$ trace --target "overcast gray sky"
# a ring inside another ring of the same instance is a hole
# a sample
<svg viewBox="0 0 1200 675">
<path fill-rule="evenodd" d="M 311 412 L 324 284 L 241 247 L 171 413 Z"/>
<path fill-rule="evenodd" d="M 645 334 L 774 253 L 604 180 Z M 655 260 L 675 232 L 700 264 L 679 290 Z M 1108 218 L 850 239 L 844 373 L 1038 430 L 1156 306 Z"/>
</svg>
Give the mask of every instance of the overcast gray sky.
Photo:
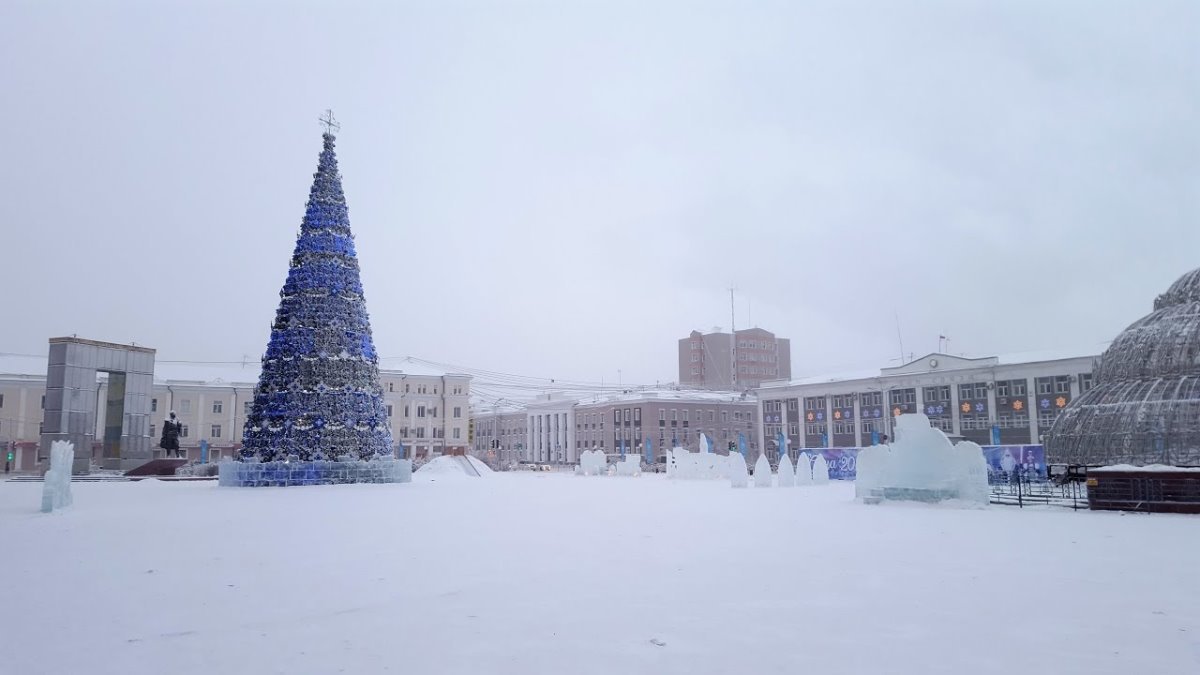
<svg viewBox="0 0 1200 675">
<path fill-rule="evenodd" d="M 738 287 L 739 317 L 792 339 L 795 374 L 884 364 L 897 356 L 896 313 L 907 351 L 932 352 L 944 331 L 954 352 L 976 354 L 1096 346 L 1151 309 L 1153 297 L 1200 259 L 1200 2 L 575 2 L 275 3 L 38 2 L 6 0 L 0 7 L 0 121 L 7 136 L 0 176 L 4 295 L 0 351 L 43 353 L 48 336 L 70 334 L 156 346 L 160 359 L 230 360 L 262 354 L 320 148 L 319 113 L 331 106 L 340 120 L 339 155 L 378 351 L 527 375 L 632 382 L 676 379 L 676 340 L 694 328 L 729 327 L 729 284 Z"/>
</svg>

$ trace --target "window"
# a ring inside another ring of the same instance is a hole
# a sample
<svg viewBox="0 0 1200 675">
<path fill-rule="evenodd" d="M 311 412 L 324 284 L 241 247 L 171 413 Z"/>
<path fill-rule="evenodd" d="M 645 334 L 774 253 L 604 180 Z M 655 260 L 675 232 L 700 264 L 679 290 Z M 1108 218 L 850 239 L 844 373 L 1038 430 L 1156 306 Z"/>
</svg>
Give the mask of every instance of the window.
<svg viewBox="0 0 1200 675">
<path fill-rule="evenodd" d="M 415 432 L 414 434 L 416 438 L 421 439 L 425 438 L 425 427 L 419 427 L 414 430 Z"/>
<path fill-rule="evenodd" d="M 212 414 L 221 414 L 223 410 L 223 402 L 219 400 L 214 400 L 212 406 Z"/>
<path fill-rule="evenodd" d="M 950 387 L 948 386 L 941 386 L 925 387 L 923 391 L 923 395 L 925 403 L 947 402 L 951 400 L 950 391 Z"/>
<path fill-rule="evenodd" d="M 424 405 L 418 405 L 417 408 L 417 418 L 421 418 L 425 417 L 426 409 Z"/>
<path fill-rule="evenodd" d="M 42 395 L 41 398 L 41 404 L 40 404 L 42 409 L 45 409 L 45 395 Z"/>
<path fill-rule="evenodd" d="M 180 435 L 181 438 L 185 438 L 189 437 L 189 429 L 188 425 L 182 425 L 179 436 Z"/>
<path fill-rule="evenodd" d="M 1037 393 L 1040 395 L 1049 394 L 1053 393 L 1053 378 L 1045 377 L 1043 378 L 1036 378 L 1035 382 L 1037 389 Z"/>
<path fill-rule="evenodd" d="M 151 403 L 151 412 L 157 412 L 158 407 L 157 404 L 157 398 L 152 398 Z M 0 395 L 0 408 L 3 404 L 3 397 L 4 396 Z"/>
<path fill-rule="evenodd" d="M 410 391 L 410 385 L 407 383 L 405 383 L 404 388 L 404 393 L 409 393 Z"/>
<path fill-rule="evenodd" d="M 190 413 L 191 403 L 189 399 L 182 399 L 180 403 L 180 411 L 182 414 L 186 414 Z"/>
<path fill-rule="evenodd" d="M 210 430 L 210 438 L 220 438 L 222 434 L 222 426 L 219 424 L 212 424 Z"/>
<path fill-rule="evenodd" d="M 710 422 L 714 422 L 716 413 L 712 410 L 711 410 L 709 411 L 708 412 L 708 421 Z"/>
<path fill-rule="evenodd" d="M 452 435 L 454 439 L 460 439 L 460 428 L 455 427 L 457 428 L 453 428 Z"/>
<path fill-rule="evenodd" d="M 620 409 L 613 409 L 613 419 L 614 425 L 621 423 L 621 413 Z"/>
<path fill-rule="evenodd" d="M 875 391 L 877 392 L 867 392 L 860 395 L 860 402 L 862 406 L 882 406 L 882 392 Z"/>
<path fill-rule="evenodd" d="M 624 409 L 624 413 L 623 417 L 625 422 L 628 423 L 631 421 L 631 410 L 627 408 L 628 409 Z"/>
<path fill-rule="evenodd" d="M 1011 395 L 1015 397 L 1023 397 L 1027 395 L 1027 380 L 1023 379 L 1010 381 L 1011 391 Z"/>
<path fill-rule="evenodd" d="M 986 383 L 970 383 L 960 385 L 960 389 L 959 394 L 960 400 L 982 400 L 987 398 L 987 388 Z"/>
<path fill-rule="evenodd" d="M 850 422 L 842 420 L 834 421 L 833 428 L 833 433 L 836 435 L 854 434 L 854 429 L 853 422 Z"/>
<path fill-rule="evenodd" d="M 876 420 L 867 420 L 865 419 L 861 421 L 862 427 L 862 433 L 867 434 L 880 431 L 880 421 Z M 870 439 L 864 439 L 865 443 Z"/>
<path fill-rule="evenodd" d="M 696 363 L 698 363 L 700 359 L 699 358 L 699 354 L 695 353 L 694 352 L 691 356 L 691 362 Z"/>
<path fill-rule="evenodd" d="M 641 411 L 640 407 L 633 410 L 633 418 L 635 425 L 640 425 L 641 421 Z"/>
<path fill-rule="evenodd" d="M 453 417 L 456 419 L 461 418 L 461 407 L 457 406 L 453 408 Z"/>
<path fill-rule="evenodd" d="M 152 438 L 157 436 L 156 435 L 156 425 L 152 423 L 149 428 L 149 434 Z"/>
<path fill-rule="evenodd" d="M 915 389 L 909 388 L 907 389 L 892 390 L 889 395 L 890 403 L 894 405 L 899 404 L 911 404 L 915 403 Z"/>
<path fill-rule="evenodd" d="M 430 416 L 433 417 L 437 417 L 438 415 L 438 408 L 435 406 L 430 408 Z"/>
<path fill-rule="evenodd" d="M 1089 391 L 1093 386 L 1093 378 L 1091 373 L 1084 373 L 1079 375 L 1080 389 L 1081 393 Z M 0 405 L 2 405 L 2 396 L 0 396 Z"/>
<path fill-rule="evenodd" d="M 386 414 L 388 418 L 392 417 L 393 413 L 393 407 L 390 403 L 385 406 L 386 408 Z"/>
<path fill-rule="evenodd" d="M 948 417 L 941 417 L 937 418 L 931 418 L 930 422 L 932 427 L 939 429 L 944 432 L 948 433 L 952 433 L 952 419 Z"/>
<path fill-rule="evenodd" d="M 1063 375 L 1065 376 L 1057 376 L 1055 379 L 1055 393 L 1062 394 L 1070 394 L 1070 376 Z"/>
<path fill-rule="evenodd" d="M 683 409 L 683 421 L 685 424 L 689 422 L 689 410 L 685 409 L 684 411 Z"/>
<path fill-rule="evenodd" d="M 810 423 L 806 425 L 806 434 L 810 436 L 820 436 L 826 432 L 826 425 L 822 424 Z"/>
<path fill-rule="evenodd" d="M 721 422 L 723 423 L 727 423 L 728 421 L 728 411 L 726 410 L 722 410 L 721 413 Z"/>
<path fill-rule="evenodd" d="M 388 386 L 388 390 L 389 394 L 394 392 L 393 383 L 389 382 L 387 386 Z"/>
</svg>

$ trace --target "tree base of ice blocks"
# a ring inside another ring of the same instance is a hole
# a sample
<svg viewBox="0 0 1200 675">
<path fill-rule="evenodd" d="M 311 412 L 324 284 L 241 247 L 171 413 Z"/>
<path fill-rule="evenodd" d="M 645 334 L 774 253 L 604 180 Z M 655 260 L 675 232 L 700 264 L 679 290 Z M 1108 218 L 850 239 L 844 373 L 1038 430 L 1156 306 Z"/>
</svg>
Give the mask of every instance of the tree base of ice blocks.
<svg viewBox="0 0 1200 675">
<path fill-rule="evenodd" d="M 226 461 L 220 463 L 218 484 L 222 486 L 239 487 L 256 487 L 375 483 L 404 483 L 412 481 L 412 465 L 409 459 L 380 458 L 371 460 L 254 462 L 250 461 Z"/>
</svg>

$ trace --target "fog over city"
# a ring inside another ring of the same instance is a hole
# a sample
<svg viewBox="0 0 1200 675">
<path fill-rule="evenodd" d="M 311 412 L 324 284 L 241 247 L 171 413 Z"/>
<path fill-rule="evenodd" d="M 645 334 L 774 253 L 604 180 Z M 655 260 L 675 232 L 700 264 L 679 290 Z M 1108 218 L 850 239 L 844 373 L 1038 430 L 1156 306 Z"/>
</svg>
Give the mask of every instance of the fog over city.
<svg viewBox="0 0 1200 675">
<path fill-rule="evenodd" d="M 1079 2 L 779 3 L 686 2 L 348 3 L 336 10 L 305 3 L 49 3 L 18 0 L 0 5 L 0 118 L 8 140 L 1 170 L 4 296 L 1 352 L 44 354 L 49 336 L 72 335 L 155 347 L 160 360 L 257 361 L 265 347 L 321 146 L 319 114 L 331 107 L 342 126 L 337 147 L 377 350 L 385 368 L 407 355 L 437 363 L 548 378 L 649 384 L 677 379 L 677 339 L 731 323 L 729 287 L 735 287 L 737 327 L 758 325 L 791 340 L 793 375 L 894 365 L 902 350 L 922 356 L 949 336 L 949 352 L 977 355 L 1052 349 L 1096 353 L 1125 326 L 1150 311 L 1154 297 L 1200 260 L 1200 5 L 1192 2 L 1112 3 Z"/>
</svg>

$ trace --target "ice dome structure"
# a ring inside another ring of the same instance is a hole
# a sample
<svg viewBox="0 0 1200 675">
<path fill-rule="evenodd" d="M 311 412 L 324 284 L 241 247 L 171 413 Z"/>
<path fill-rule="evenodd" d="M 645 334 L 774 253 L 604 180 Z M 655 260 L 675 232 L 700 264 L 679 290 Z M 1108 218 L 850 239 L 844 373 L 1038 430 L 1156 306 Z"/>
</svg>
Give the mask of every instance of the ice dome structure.
<svg viewBox="0 0 1200 675">
<path fill-rule="evenodd" d="M 1084 465 L 1200 465 L 1200 268 L 1185 274 L 1154 300 L 1154 311 L 1132 324 L 1114 339 L 1093 370 L 1093 388 L 1067 405 L 1044 439 L 1048 462 Z"/>
</svg>

